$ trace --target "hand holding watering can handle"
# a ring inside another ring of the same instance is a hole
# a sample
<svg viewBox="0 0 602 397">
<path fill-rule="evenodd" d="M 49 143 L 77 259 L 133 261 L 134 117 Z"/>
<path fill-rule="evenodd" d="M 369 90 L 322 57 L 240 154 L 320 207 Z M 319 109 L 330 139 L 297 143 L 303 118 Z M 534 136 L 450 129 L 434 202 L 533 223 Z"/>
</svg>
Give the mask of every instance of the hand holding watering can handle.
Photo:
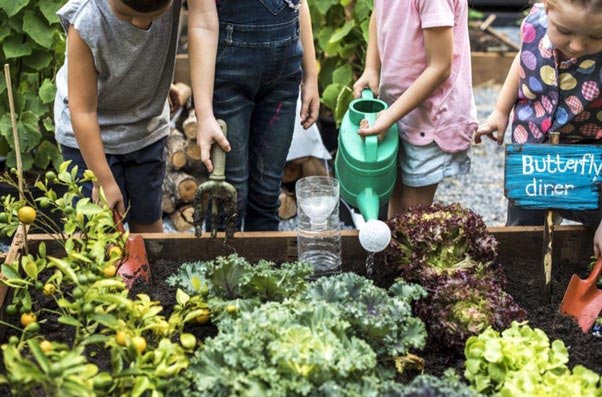
<svg viewBox="0 0 602 397">
<path fill-rule="evenodd" d="M 209 180 L 220 181 L 225 181 L 225 167 L 226 153 L 217 142 L 214 142 L 211 149 L 211 160 L 213 164 L 213 171 L 209 175 Z M 217 121 L 221 128 L 224 137 L 227 137 L 227 126 L 224 120 L 218 119 Z"/>
<path fill-rule="evenodd" d="M 371 162 L 376 162 L 378 155 L 378 135 L 369 135 L 364 138 L 364 145 L 365 157 L 366 161 Z M 362 99 L 372 100 L 374 97 L 373 92 L 369 89 L 364 89 L 362 92 Z M 376 113 L 366 113 L 365 118 L 368 122 L 369 126 L 371 126 L 375 123 L 376 119 Z"/>
</svg>

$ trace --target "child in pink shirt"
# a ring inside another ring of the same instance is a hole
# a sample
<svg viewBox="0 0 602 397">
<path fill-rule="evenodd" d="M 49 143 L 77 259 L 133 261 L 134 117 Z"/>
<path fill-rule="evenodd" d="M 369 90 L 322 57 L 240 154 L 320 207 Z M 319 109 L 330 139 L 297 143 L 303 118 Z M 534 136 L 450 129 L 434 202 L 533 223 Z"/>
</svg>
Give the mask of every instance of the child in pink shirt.
<svg viewBox="0 0 602 397">
<path fill-rule="evenodd" d="M 467 0 L 375 0 L 375 9 L 370 20 L 367 56 L 365 70 L 354 86 L 354 93 L 357 98 L 363 89 L 368 88 L 391 106 L 380 113 L 374 125 L 360 128 L 359 133 L 363 135 L 384 134 L 394 123 L 398 123 L 401 138 L 400 153 L 400 168 L 401 174 L 389 205 L 389 216 L 406 211 L 411 205 L 432 204 L 437 185 L 446 177 L 468 173 L 470 169 L 470 160 L 468 152 L 476 126 L 476 110 L 472 93 L 470 51 L 467 21 L 468 11 Z"/>
</svg>

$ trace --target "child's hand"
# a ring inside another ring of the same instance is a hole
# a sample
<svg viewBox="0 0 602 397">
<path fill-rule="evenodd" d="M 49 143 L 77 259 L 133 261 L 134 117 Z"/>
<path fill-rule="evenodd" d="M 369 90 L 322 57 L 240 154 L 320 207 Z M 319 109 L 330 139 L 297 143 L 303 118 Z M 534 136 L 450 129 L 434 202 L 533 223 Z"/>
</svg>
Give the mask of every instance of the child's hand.
<svg viewBox="0 0 602 397">
<path fill-rule="evenodd" d="M 388 117 L 387 111 L 386 110 L 379 113 L 376 120 L 372 126 L 369 125 L 368 120 L 362 120 L 360 124 L 360 128 L 358 132 L 361 136 L 378 135 L 378 140 L 381 141 L 386 133 L 391 127 L 395 121 L 390 121 Z"/>
<path fill-rule="evenodd" d="M 594 253 L 596 258 L 598 258 L 601 254 L 602 256 L 602 221 L 601 221 L 595 233 L 593 243 Z"/>
<path fill-rule="evenodd" d="M 107 182 L 102 185 L 103 192 L 107 201 L 107 205 L 112 209 L 116 209 L 121 216 L 125 216 L 126 211 L 123 196 L 119 187 L 117 183 L 113 180 L 112 182 Z M 100 185 L 94 182 L 92 193 L 92 199 L 94 203 L 100 203 Z"/>
<path fill-rule="evenodd" d="M 316 78 L 311 81 L 304 81 L 301 90 L 301 96 L 302 104 L 300 114 L 301 124 L 306 131 L 311 125 L 315 123 L 318 117 L 320 104 L 320 100 L 317 82 Z"/>
<path fill-rule="evenodd" d="M 497 142 L 499 146 L 503 144 L 505 132 L 509 122 L 509 116 L 498 111 L 499 110 L 494 110 L 484 125 L 479 126 L 475 134 L 474 138 L 475 144 L 481 144 L 481 136 L 486 136 L 490 139 Z M 497 132 L 497 134 L 493 133 Z"/>
<path fill-rule="evenodd" d="M 224 151 L 229 152 L 231 149 L 230 145 L 223 133 L 220 126 L 215 118 L 212 116 L 197 120 L 197 141 L 201 151 L 201 159 L 209 172 L 213 172 L 213 167 L 210 156 L 211 154 L 211 146 L 215 143 L 219 144 Z"/>
<path fill-rule="evenodd" d="M 369 88 L 377 98 L 379 94 L 379 76 L 378 72 L 370 70 L 365 70 L 363 73 L 353 86 L 354 95 L 355 99 L 360 97 L 363 90 Z"/>
<path fill-rule="evenodd" d="M 182 105 L 180 92 L 178 88 L 175 84 L 171 84 L 168 98 L 170 109 L 170 113 L 172 114 L 178 110 Z"/>
</svg>

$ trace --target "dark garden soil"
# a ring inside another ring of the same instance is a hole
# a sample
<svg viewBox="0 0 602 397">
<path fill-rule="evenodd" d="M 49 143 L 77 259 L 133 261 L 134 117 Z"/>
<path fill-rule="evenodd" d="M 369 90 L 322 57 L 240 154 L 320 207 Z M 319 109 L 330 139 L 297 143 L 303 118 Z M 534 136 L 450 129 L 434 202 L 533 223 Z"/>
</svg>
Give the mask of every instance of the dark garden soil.
<svg viewBox="0 0 602 397">
<path fill-rule="evenodd" d="M 553 270 L 553 295 L 551 304 L 543 303 L 542 294 L 543 277 L 537 262 L 529 262 L 519 259 L 512 263 L 504 264 L 504 270 L 508 279 L 506 290 L 513 295 L 519 304 L 528 311 L 528 318 L 531 326 L 543 329 L 551 340 L 562 339 L 569 349 L 571 367 L 577 364 L 581 364 L 598 373 L 602 373 L 602 338 L 583 334 L 578 326 L 569 318 L 564 317 L 558 311 L 564 292 L 572 274 L 576 272 L 583 279 L 588 273 L 588 264 L 555 263 Z M 166 279 L 178 270 L 180 264 L 163 260 L 153 264 L 151 284 L 135 284 L 130 292 L 130 298 L 142 293 L 149 295 L 152 301 L 160 301 L 164 309 L 161 314 L 168 318 L 175 303 L 176 289 L 168 285 Z M 463 371 L 463 352 L 452 352 L 431 342 L 424 351 L 415 353 L 425 360 L 425 372 L 436 375 L 442 375 L 447 368 L 454 368 L 461 375 Z M 44 311 L 40 316 L 40 320 L 47 320 L 42 328 L 46 339 L 72 343 L 73 333 L 64 331 L 72 329 L 56 322 L 56 315 Z M 101 370 L 110 370 L 110 354 L 101 345 L 87 348 L 86 353 L 91 361 L 97 364 Z M 200 340 L 217 335 L 217 329 L 210 324 L 189 326 L 185 331 L 192 333 Z M 52 299 L 43 295 L 40 291 L 35 291 L 33 297 L 34 306 L 55 310 L 57 306 Z M 348 262 L 343 265 L 343 271 L 351 271 L 366 276 L 366 267 L 364 262 Z M 377 284 L 384 287 L 391 285 L 394 280 L 393 274 L 379 274 L 374 276 Z M 4 340 L 14 333 L 9 328 Z M 1 392 L 7 390 L 0 386 L 0 395 L 9 395 Z M 0 360 L 0 373 L 5 371 Z M 13 317 L 12 322 L 17 323 L 18 319 Z"/>
</svg>

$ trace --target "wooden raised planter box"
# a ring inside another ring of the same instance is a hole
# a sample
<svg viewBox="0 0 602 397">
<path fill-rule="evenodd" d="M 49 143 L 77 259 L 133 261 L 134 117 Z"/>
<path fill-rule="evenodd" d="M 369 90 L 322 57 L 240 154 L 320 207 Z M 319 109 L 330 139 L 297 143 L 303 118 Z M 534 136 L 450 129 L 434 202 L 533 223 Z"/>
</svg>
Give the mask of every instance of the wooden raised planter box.
<svg viewBox="0 0 602 397">
<path fill-rule="evenodd" d="M 206 236 L 198 238 L 191 234 L 182 233 L 166 234 L 143 234 L 151 267 L 159 260 L 183 262 L 190 261 L 209 260 L 221 255 L 227 255 L 235 252 L 252 262 L 265 259 L 277 262 L 291 261 L 297 259 L 296 232 L 252 232 L 250 233 L 239 233 L 225 244 L 221 235 L 216 240 Z M 497 261 L 502 264 L 517 260 L 538 260 L 541 256 L 543 231 L 542 227 L 492 227 L 488 230 L 495 236 L 499 243 L 499 253 Z M 589 263 L 592 252 L 593 231 L 579 226 L 557 226 L 554 232 L 554 262 Z M 365 261 L 366 253 L 359 244 L 357 231 L 342 231 L 342 247 L 343 265 L 345 269 L 345 262 Z M 30 251 L 37 252 L 37 246 L 42 242 L 46 242 L 48 255 L 61 256 L 61 247 L 51 236 L 42 234 L 38 235 L 33 234 L 28 236 Z M 18 231 L 7 257 L 7 261 L 17 259 L 23 245 L 22 231 Z M 0 308 L 4 307 L 7 287 L 0 285 Z"/>
</svg>

